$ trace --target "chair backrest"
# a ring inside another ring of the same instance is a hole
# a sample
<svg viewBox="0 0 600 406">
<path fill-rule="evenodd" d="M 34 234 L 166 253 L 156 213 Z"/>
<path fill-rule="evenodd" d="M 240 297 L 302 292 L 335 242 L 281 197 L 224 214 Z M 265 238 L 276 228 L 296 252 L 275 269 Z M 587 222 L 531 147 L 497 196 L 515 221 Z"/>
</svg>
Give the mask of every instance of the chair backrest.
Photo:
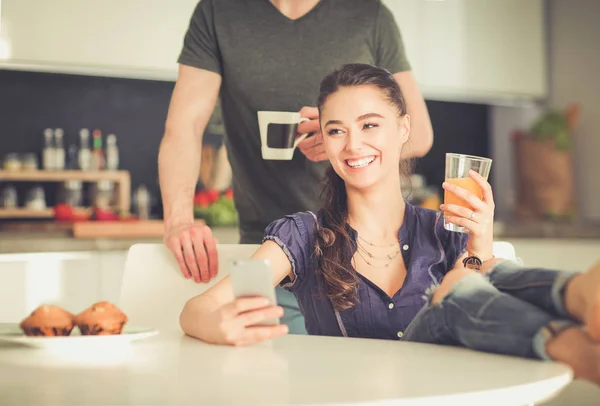
<svg viewBox="0 0 600 406">
<path fill-rule="evenodd" d="M 173 254 L 162 244 L 135 244 L 129 250 L 126 261 L 120 295 L 119 306 L 128 316 L 130 325 L 140 325 L 165 330 L 179 329 L 179 315 L 188 299 L 205 291 L 228 273 L 228 265 L 232 259 L 251 257 L 257 249 L 259 245 L 223 244 L 217 246 L 219 257 L 219 275 L 208 284 L 195 282 L 184 278 L 179 269 Z"/>
<path fill-rule="evenodd" d="M 179 329 L 179 314 L 188 299 L 205 291 L 219 280 L 228 274 L 228 267 L 231 260 L 241 258 L 250 258 L 257 249 L 259 245 L 221 244 L 217 246 L 219 257 L 219 276 L 208 284 L 196 283 L 183 277 L 172 253 L 163 244 L 135 244 L 130 249 L 127 257 L 121 289 L 119 305 L 128 316 L 131 324 L 151 327 L 159 329 Z M 516 259 L 515 250 L 512 244 L 505 242 L 494 242 L 494 255 L 499 258 Z"/>
<path fill-rule="evenodd" d="M 515 248 L 511 243 L 503 241 L 497 241 L 493 243 L 493 250 L 495 258 L 502 258 L 512 260 L 517 260 Z"/>
</svg>

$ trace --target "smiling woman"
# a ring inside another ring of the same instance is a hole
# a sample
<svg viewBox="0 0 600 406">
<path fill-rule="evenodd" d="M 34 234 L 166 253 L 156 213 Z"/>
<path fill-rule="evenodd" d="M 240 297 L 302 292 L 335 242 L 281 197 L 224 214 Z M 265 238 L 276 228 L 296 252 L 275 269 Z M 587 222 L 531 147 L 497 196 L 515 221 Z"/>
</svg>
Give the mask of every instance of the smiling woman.
<svg viewBox="0 0 600 406">
<path fill-rule="evenodd" d="M 350 63 L 323 78 L 318 102 L 324 147 L 331 165 L 324 190 L 325 204 L 320 212 L 298 212 L 274 221 L 266 228 L 262 245 L 253 257 L 270 261 L 273 285 L 279 284 L 293 293 L 299 301 L 308 334 L 398 340 L 447 345 L 462 345 L 475 350 L 563 362 L 574 368 L 576 376 L 600 382 L 600 264 L 587 274 L 537 269 L 523 269 L 514 262 L 492 258 L 494 202 L 491 187 L 480 175 L 473 173 L 472 178 L 484 192 L 476 208 L 476 217 L 447 204 L 443 209 L 452 213 L 446 221 L 462 223 L 469 233 L 446 231 L 442 212 L 415 207 L 404 201 L 400 181 L 405 163 L 400 154 L 409 136 L 410 123 L 400 89 L 389 71 L 369 65 Z M 286 326 L 259 326 L 260 321 L 281 316 L 282 308 L 268 305 L 263 298 L 233 298 L 230 279 L 226 277 L 201 295 L 188 301 L 181 315 L 181 325 L 187 334 L 215 343 L 245 345 L 274 338 L 287 332 Z M 465 199 L 476 199 L 470 191 L 456 186 L 446 186 L 447 191 Z M 463 261 L 476 257 L 482 265 L 481 272 L 468 268 Z M 580 328 L 585 323 L 590 334 Z"/>
<path fill-rule="evenodd" d="M 400 189 L 392 185 L 400 185 L 401 177 L 407 177 L 410 171 L 409 161 L 401 159 L 402 148 L 409 139 L 410 120 L 401 91 L 395 79 L 390 75 L 382 73 L 382 69 L 362 64 L 344 66 L 340 74 L 327 76 L 321 84 L 321 91 L 317 103 L 323 125 L 324 145 L 332 167 L 327 171 L 324 194 L 323 223 L 329 225 L 319 230 L 319 239 L 323 257 L 331 259 L 323 262 L 322 272 L 329 291 L 329 296 L 333 303 L 343 309 L 351 305 L 358 282 L 358 275 L 350 269 L 362 265 L 368 268 L 361 271 L 372 280 L 380 282 L 389 296 L 393 296 L 403 284 L 406 274 L 406 267 L 394 248 L 394 258 L 381 247 L 371 244 L 370 250 L 361 248 L 354 264 L 349 263 L 346 254 L 347 247 L 352 246 L 353 239 L 347 228 L 349 194 L 361 195 L 360 190 L 377 189 L 392 191 Z M 375 256 L 383 256 L 387 268 L 396 269 L 390 281 L 384 281 L 380 272 L 374 273 L 371 266 L 376 260 Z M 382 238 L 378 235 L 377 240 L 387 247 L 398 246 L 397 228 Z M 396 211 L 398 216 L 404 214 L 401 203 Z M 393 194 L 389 196 L 402 202 L 402 198 Z"/>
</svg>

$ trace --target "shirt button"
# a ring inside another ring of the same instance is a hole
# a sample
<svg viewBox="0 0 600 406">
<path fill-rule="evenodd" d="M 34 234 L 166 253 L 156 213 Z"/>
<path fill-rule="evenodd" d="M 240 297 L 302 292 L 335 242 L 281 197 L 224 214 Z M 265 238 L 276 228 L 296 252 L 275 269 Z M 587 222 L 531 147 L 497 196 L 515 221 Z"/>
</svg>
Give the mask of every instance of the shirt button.
<svg viewBox="0 0 600 406">
<path fill-rule="evenodd" d="M 398 337 L 401 338 L 403 337 L 404 333 L 401 331 L 400 330 L 397 334 Z"/>
<path fill-rule="evenodd" d="M 410 248 L 409 247 L 406 243 L 405 245 L 402 246 L 404 247 L 402 247 L 404 251 L 406 251 Z"/>
<path fill-rule="evenodd" d="M 393 309 L 394 307 L 394 303 L 389 303 L 388 307 L 389 309 Z"/>
</svg>

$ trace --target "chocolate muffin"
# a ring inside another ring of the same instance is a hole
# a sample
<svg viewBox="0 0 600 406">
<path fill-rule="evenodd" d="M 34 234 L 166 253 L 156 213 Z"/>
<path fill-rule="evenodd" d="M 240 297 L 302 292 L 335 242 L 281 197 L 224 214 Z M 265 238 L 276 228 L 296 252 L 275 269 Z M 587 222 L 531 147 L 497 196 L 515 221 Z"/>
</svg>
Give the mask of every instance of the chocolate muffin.
<svg viewBox="0 0 600 406">
<path fill-rule="evenodd" d="M 27 336 L 69 336 L 74 326 L 74 315 L 67 311 L 57 306 L 51 305 L 42 305 L 37 308 L 26 318 L 20 323 L 20 327 Z"/>
<path fill-rule="evenodd" d="M 113 304 L 105 301 L 101 301 L 94 304 L 76 316 L 75 321 L 82 335 L 112 335 L 121 334 L 125 324 L 128 320 L 127 316 L 118 308 Z"/>
</svg>

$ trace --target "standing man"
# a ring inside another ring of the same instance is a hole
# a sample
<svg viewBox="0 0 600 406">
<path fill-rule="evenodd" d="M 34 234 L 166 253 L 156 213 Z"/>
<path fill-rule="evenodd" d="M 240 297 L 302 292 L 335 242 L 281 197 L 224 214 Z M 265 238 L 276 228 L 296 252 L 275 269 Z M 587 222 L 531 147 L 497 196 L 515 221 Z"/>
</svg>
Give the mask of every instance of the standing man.
<svg viewBox="0 0 600 406">
<path fill-rule="evenodd" d="M 209 227 L 194 227 L 193 197 L 199 171 L 203 133 L 220 95 L 226 132 L 225 142 L 232 171 L 235 202 L 239 216 L 240 242 L 244 244 L 260 244 L 267 225 L 273 220 L 295 212 L 318 209 L 322 176 L 327 166 L 318 119 L 315 103 L 320 81 L 327 73 L 345 63 L 358 62 L 373 64 L 393 72 L 403 92 L 411 119 L 411 142 L 404 154 L 407 158 L 424 156 L 433 143 L 432 129 L 427 109 L 405 54 L 400 32 L 392 14 L 380 0 L 201 0 L 192 16 L 179 59 L 179 74 L 173 93 L 159 155 L 159 173 L 165 220 L 165 244 L 174 253 L 183 274 L 197 282 L 208 282 L 219 273 L 216 244 Z M 259 110 L 297 111 L 310 120 L 299 125 L 298 133 L 314 133 L 299 144 L 299 150 L 291 161 L 263 160 L 257 116 Z M 282 322 L 288 325 L 290 333 L 305 334 L 303 318 L 292 293 L 277 288 L 277 299 L 285 311 Z"/>
</svg>

